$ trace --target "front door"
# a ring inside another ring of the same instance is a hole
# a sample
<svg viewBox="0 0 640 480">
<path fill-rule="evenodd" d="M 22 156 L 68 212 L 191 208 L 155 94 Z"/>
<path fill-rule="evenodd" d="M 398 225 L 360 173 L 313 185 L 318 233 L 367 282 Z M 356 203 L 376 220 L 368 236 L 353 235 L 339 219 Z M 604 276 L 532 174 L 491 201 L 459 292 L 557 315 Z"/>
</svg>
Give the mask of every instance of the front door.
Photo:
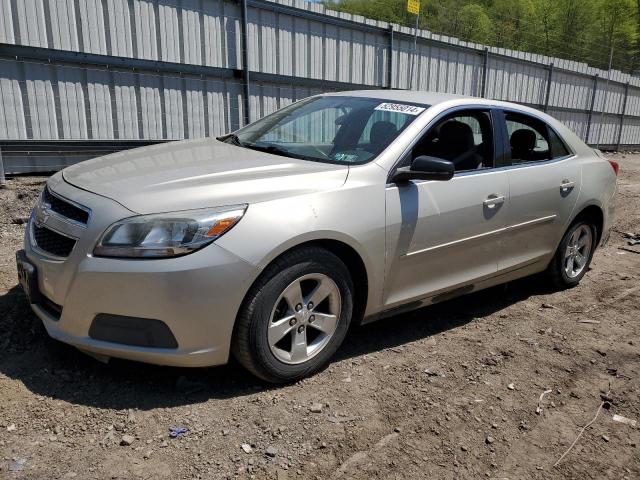
<svg viewBox="0 0 640 480">
<path fill-rule="evenodd" d="M 419 140 L 412 150 L 408 162 L 420 155 L 434 156 L 452 161 L 456 167 L 456 173 L 450 181 L 413 181 L 403 185 L 389 184 L 386 190 L 387 251 L 384 302 L 387 307 L 425 298 L 473 284 L 477 280 L 496 274 L 503 235 L 506 225 L 509 203 L 508 172 L 496 168 L 496 150 L 498 143 L 494 141 L 491 111 L 474 109 L 457 111 L 445 116 Z"/>
</svg>

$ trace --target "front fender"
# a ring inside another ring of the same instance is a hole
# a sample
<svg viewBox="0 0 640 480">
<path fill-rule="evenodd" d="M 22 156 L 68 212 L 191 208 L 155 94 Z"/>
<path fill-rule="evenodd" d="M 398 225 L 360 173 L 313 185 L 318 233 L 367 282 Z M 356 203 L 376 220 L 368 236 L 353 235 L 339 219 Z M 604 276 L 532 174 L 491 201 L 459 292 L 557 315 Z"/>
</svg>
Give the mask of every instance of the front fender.
<svg viewBox="0 0 640 480">
<path fill-rule="evenodd" d="M 333 191 L 276 200 L 249 205 L 244 217 L 235 227 L 215 243 L 262 270 L 283 253 L 299 245 L 313 241 L 326 240 L 338 241 L 352 248 L 360 257 L 366 269 L 369 287 L 367 313 L 377 308 L 380 303 L 384 279 L 385 247 L 384 187 L 360 184 L 352 188 L 343 188 Z"/>
</svg>

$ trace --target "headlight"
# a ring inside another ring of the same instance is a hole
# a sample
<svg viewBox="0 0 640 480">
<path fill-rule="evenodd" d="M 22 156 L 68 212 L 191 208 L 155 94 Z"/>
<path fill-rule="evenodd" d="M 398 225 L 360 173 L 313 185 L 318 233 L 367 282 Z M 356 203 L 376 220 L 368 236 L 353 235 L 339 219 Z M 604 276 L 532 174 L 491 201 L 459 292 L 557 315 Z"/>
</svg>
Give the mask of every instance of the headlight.
<svg viewBox="0 0 640 480">
<path fill-rule="evenodd" d="M 199 249 L 211 243 L 232 228 L 244 215 L 247 205 L 235 205 L 228 207 L 136 216 L 119 221 L 109 227 L 102 236 L 94 250 L 94 256 L 112 257 L 163 258 L 184 255 Z"/>
</svg>

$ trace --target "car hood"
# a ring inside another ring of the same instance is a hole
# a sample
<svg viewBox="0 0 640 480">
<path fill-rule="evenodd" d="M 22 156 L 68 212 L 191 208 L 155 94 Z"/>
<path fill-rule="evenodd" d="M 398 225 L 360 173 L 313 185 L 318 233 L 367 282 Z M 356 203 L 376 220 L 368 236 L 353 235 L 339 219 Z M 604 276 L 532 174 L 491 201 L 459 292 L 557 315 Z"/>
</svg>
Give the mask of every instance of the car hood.
<svg viewBox="0 0 640 480">
<path fill-rule="evenodd" d="M 62 171 L 65 181 L 79 188 L 113 199 L 132 211 L 139 213 L 153 213 L 266 201 L 287 196 L 295 196 L 338 188 L 346 181 L 348 167 L 339 165 L 301 160 L 261 152 L 224 143 L 214 139 L 197 139 L 154 145 L 112 154 L 76 164 Z"/>
</svg>

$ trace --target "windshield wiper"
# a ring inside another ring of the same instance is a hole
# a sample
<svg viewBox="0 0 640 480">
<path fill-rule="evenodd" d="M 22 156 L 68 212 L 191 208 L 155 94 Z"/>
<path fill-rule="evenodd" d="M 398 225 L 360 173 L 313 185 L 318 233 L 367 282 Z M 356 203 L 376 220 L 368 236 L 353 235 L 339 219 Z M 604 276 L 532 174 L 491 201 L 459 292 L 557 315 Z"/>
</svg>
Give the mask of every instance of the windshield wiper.
<svg viewBox="0 0 640 480">
<path fill-rule="evenodd" d="M 217 138 L 218 140 L 223 142 L 226 143 L 230 143 L 239 146 L 243 147 L 246 146 L 239 138 L 236 134 L 232 133 L 224 136 L 218 137 Z"/>
<path fill-rule="evenodd" d="M 263 151 L 269 153 L 275 154 L 292 158 L 300 158 L 303 156 L 296 155 L 290 152 L 284 148 L 276 145 L 271 144 L 267 145 L 260 145 L 252 143 L 244 143 L 242 146 L 246 148 L 253 149 L 259 151 Z"/>
<path fill-rule="evenodd" d="M 317 161 L 316 158 L 299 154 L 295 154 L 282 147 L 273 144 L 265 145 L 261 145 L 253 143 L 242 142 L 236 134 L 232 133 L 216 138 L 220 141 L 242 147 L 255 150 L 287 157 L 292 158 Z"/>
</svg>

